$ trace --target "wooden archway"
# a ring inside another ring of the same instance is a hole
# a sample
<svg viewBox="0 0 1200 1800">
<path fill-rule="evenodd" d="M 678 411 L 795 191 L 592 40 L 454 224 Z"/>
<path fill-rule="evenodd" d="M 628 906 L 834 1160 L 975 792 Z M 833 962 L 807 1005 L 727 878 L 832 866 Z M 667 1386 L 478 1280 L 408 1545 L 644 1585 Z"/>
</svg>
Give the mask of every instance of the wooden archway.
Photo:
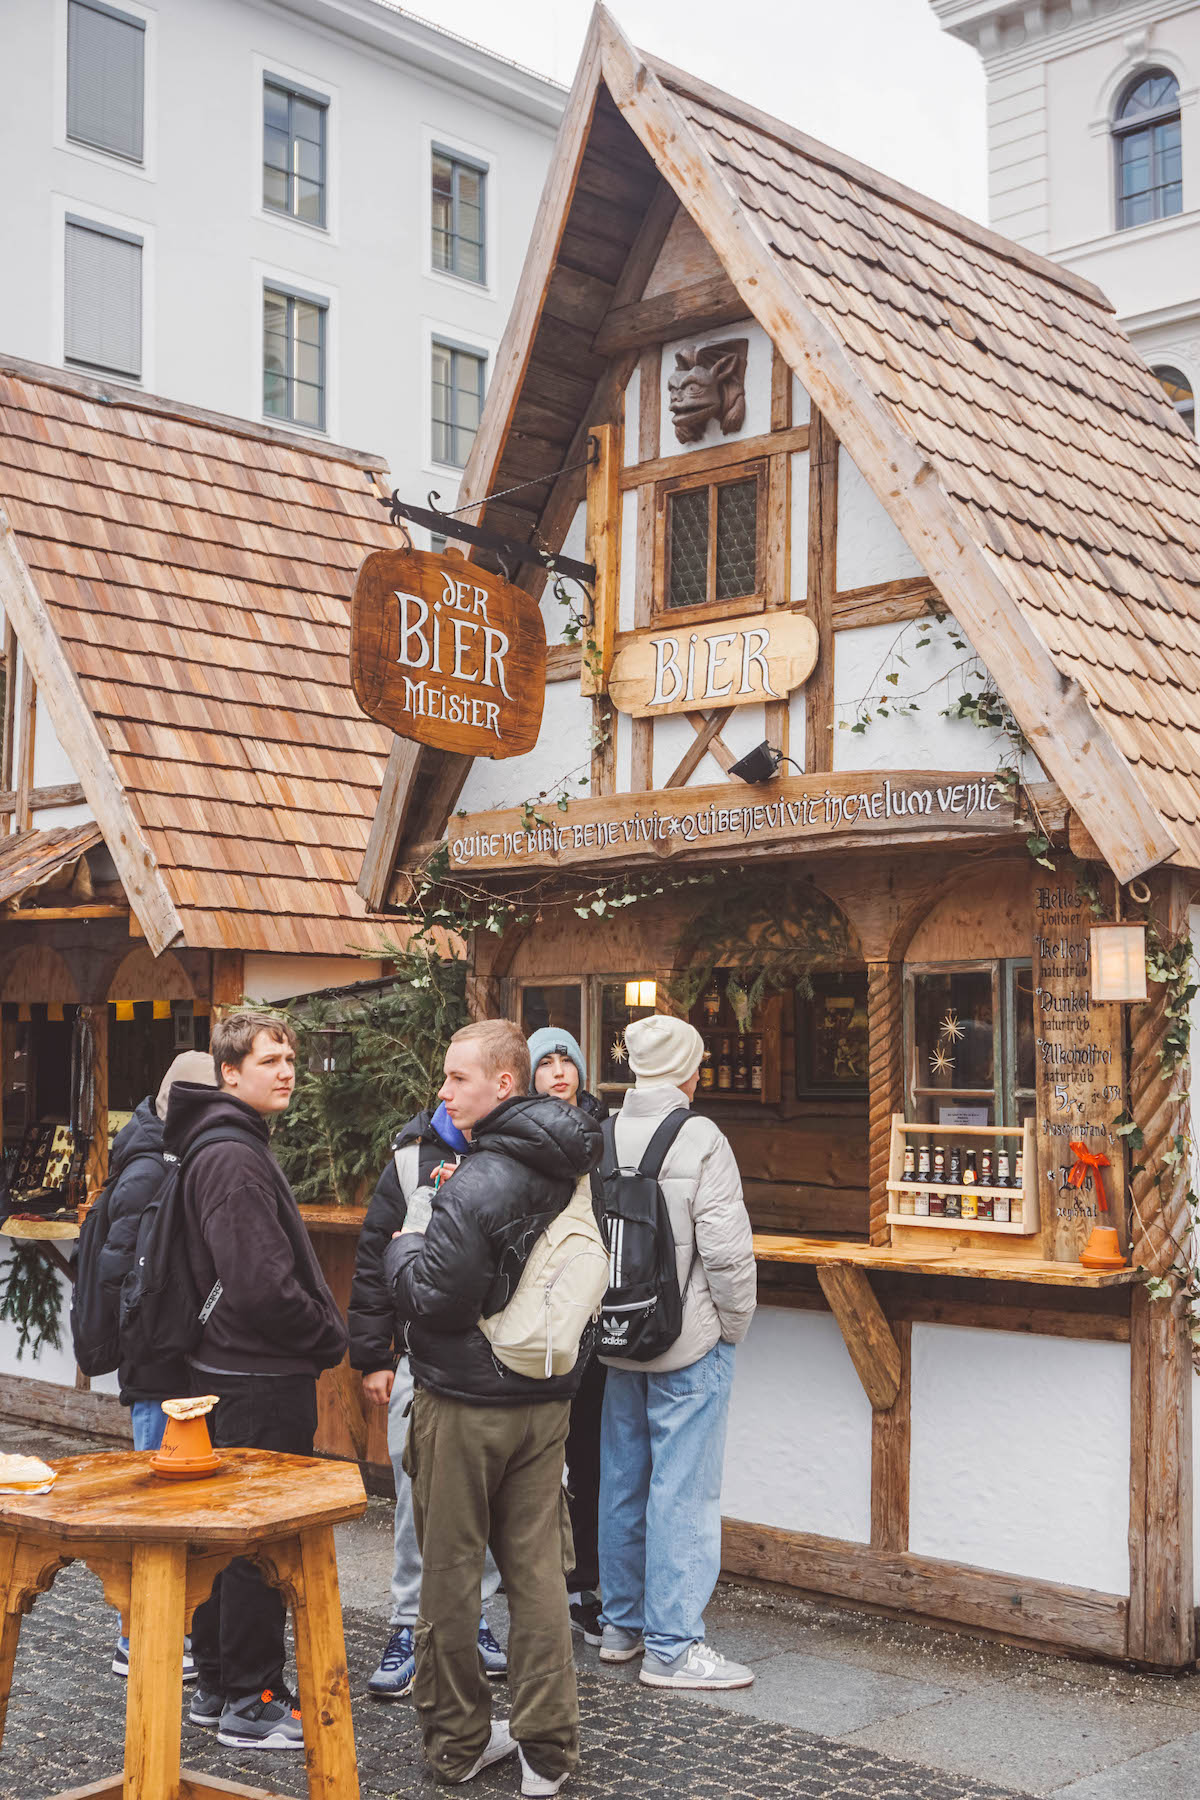
<svg viewBox="0 0 1200 1800">
<path fill-rule="evenodd" d="M 107 995 L 107 1001 L 193 1000 L 197 997 L 193 985 L 179 960 L 169 950 L 155 957 L 146 944 L 142 944 L 133 949 L 124 957 L 111 980 Z"/>
<path fill-rule="evenodd" d="M 0 1000 L 23 1003 L 39 1002 L 77 1004 L 81 998 L 76 980 L 67 962 L 59 952 L 45 944 L 31 944 L 13 950 L 0 964 Z"/>
</svg>

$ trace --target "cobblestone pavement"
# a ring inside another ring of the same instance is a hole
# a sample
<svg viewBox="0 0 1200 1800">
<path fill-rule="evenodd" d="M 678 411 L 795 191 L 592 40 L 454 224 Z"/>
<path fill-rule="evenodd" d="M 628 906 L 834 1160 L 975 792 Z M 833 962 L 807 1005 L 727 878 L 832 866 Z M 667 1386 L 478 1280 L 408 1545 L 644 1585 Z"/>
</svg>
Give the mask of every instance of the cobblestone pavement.
<svg viewBox="0 0 1200 1800">
<path fill-rule="evenodd" d="M 699 1698 L 654 1694 L 626 1680 L 582 1672 L 583 1766 L 567 1791 L 581 1800 L 841 1800 L 1012 1800 L 1015 1791 L 894 1760 L 875 1752 L 718 1709 Z M 115 1622 L 94 1579 L 79 1564 L 66 1569 L 23 1624 L 4 1744 L 0 1754 L 0 1795 L 5 1800 L 36 1800 L 116 1772 L 122 1765 L 125 1688 L 107 1669 Z M 423 1766 L 410 1702 L 381 1705 L 368 1700 L 360 1672 L 356 1675 L 354 1705 L 363 1800 L 432 1796 L 438 1791 Z M 223 1777 L 300 1795 L 304 1786 L 302 1759 L 292 1753 L 247 1755 L 218 1747 L 212 1734 L 189 1725 L 184 1718 L 183 1764 Z M 379 1648 L 379 1621 L 367 1613 L 350 1610 L 345 1619 L 350 1667 L 369 1671 Z M 511 1762 L 480 1777 L 469 1790 L 484 1800 L 515 1794 L 519 1785 Z M 504 1684 L 496 1684 L 497 1712 L 504 1710 Z"/>
</svg>

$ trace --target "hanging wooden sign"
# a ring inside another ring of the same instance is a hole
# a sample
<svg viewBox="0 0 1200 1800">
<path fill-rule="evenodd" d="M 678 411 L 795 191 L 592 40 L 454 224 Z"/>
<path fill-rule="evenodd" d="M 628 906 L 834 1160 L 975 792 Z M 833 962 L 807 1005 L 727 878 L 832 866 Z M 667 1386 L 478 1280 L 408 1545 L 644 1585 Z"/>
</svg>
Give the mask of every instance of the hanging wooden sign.
<svg viewBox="0 0 1200 1800">
<path fill-rule="evenodd" d="M 546 639 L 540 611 L 530 596 L 488 571 L 457 557 L 408 550 L 372 552 L 360 566 L 352 596 L 350 681 L 361 710 L 404 737 L 451 752 L 501 759 L 527 753 L 538 739 L 545 691 Z"/>
<path fill-rule="evenodd" d="M 722 620 L 693 628 L 655 629 L 624 642 L 616 654 L 609 680 L 609 697 L 618 711 L 638 718 L 784 699 L 807 679 L 818 658 L 818 632 L 810 617 L 781 610 Z"/>
</svg>

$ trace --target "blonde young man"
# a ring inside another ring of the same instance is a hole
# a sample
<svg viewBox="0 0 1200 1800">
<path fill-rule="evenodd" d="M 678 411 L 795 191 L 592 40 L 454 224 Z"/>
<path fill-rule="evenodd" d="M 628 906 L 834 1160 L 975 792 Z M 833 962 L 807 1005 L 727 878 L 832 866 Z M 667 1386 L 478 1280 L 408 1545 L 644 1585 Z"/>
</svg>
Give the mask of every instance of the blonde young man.
<svg viewBox="0 0 1200 1800">
<path fill-rule="evenodd" d="M 578 1762 L 578 1707 L 564 1571 L 571 1544 L 562 1479 L 570 1406 L 580 1372 L 539 1380 L 516 1375 L 499 1362 L 476 1322 L 507 1305 L 534 1240 L 570 1199 L 577 1179 L 600 1158 L 600 1129 L 587 1114 L 552 1097 L 530 1096 L 530 1058 L 520 1029 L 504 1020 L 467 1025 L 450 1040 L 439 1098 L 468 1142 L 468 1152 L 435 1195 L 413 1195 L 404 1226 L 385 1252 L 385 1271 L 395 1290 L 398 1329 L 408 1346 L 415 1391 L 405 1454 L 423 1563 L 414 1691 L 427 1758 L 439 1782 L 459 1785 L 519 1748 L 524 1796 L 556 1794 Z M 489 1541 L 509 1599 L 509 1720 L 492 1722 L 489 1689 L 476 1646 L 480 1582 Z"/>
</svg>

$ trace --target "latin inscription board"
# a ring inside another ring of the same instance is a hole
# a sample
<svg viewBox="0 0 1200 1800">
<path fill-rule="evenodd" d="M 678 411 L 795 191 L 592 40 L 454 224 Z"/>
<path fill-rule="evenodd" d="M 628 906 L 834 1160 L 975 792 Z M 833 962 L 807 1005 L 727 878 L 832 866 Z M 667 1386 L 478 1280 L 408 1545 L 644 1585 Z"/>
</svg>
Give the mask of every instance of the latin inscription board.
<svg viewBox="0 0 1200 1800">
<path fill-rule="evenodd" d="M 545 690 L 546 640 L 540 610 L 532 598 L 502 579 L 465 560 L 416 551 L 382 551 L 369 554 L 358 571 L 352 601 L 350 668 L 352 690 L 363 711 L 402 736 L 447 751 L 501 759 L 525 753 L 534 747 L 540 727 Z"/>
<path fill-rule="evenodd" d="M 1124 1217 L 1125 1161 L 1123 1143 L 1113 1125 L 1125 1105 L 1122 1010 L 1120 1004 L 1092 1002 L 1090 990 L 1090 908 L 1070 877 L 1038 871 L 1033 890 L 1033 1003 L 1041 1217 L 1052 1224 L 1053 1256 L 1059 1261 L 1077 1261 L 1094 1225 L 1117 1228 L 1125 1249 L 1129 1241 Z M 1083 1166 L 1078 1186 L 1070 1177 L 1079 1164 L 1071 1142 L 1107 1157 L 1111 1166 L 1099 1171 Z"/>
<path fill-rule="evenodd" d="M 733 618 L 694 628 L 655 628 L 621 645 L 609 676 L 608 693 L 618 711 L 638 718 L 784 699 L 807 679 L 816 664 L 819 640 L 815 624 L 805 615 L 780 611 Z"/>
</svg>

